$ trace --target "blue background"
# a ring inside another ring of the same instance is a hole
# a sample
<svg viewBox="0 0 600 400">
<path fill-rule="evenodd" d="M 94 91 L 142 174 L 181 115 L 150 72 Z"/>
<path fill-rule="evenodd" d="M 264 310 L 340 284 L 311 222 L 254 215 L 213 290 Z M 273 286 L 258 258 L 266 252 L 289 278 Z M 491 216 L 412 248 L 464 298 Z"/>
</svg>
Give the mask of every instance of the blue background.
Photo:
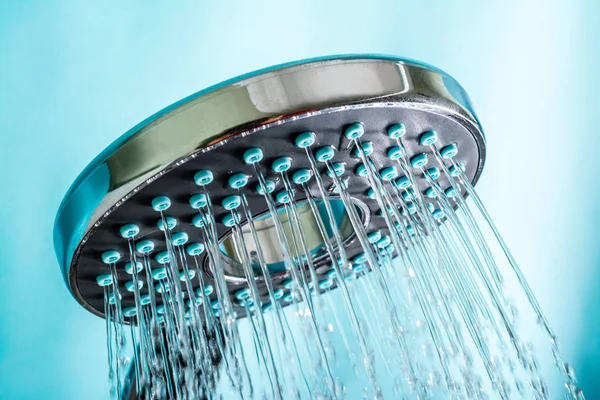
<svg viewBox="0 0 600 400">
<path fill-rule="evenodd" d="M 161 108 L 193 92 L 233 76 L 281 62 L 336 53 L 369 52 L 395 54 L 428 62 L 450 72 L 469 92 L 488 136 L 488 160 L 478 189 L 520 263 L 562 341 L 565 356 L 574 363 L 588 399 L 600 398 L 598 359 L 600 355 L 600 319 L 597 313 L 600 257 L 598 238 L 600 188 L 597 173 L 600 169 L 597 140 L 600 79 L 600 5 L 597 1 L 506 0 L 501 2 L 428 0 L 416 1 L 222 1 L 186 2 L 144 1 L 118 2 L 1 0 L 0 13 L 0 399 L 105 399 L 108 392 L 103 321 L 83 310 L 67 293 L 52 248 L 52 221 L 63 194 L 84 166 L 116 137 Z"/>
</svg>

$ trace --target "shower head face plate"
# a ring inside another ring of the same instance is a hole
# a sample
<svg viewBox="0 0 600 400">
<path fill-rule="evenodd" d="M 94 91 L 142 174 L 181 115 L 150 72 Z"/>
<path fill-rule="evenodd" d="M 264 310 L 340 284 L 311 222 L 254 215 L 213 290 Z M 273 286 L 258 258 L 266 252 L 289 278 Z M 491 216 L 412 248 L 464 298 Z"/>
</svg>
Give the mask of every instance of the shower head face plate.
<svg viewBox="0 0 600 400">
<path fill-rule="evenodd" d="M 96 277 L 111 272 L 100 256 L 107 250 L 114 250 L 123 255 L 116 266 L 123 308 L 134 306 L 134 295 L 123 286 L 132 278 L 124 269 L 130 260 L 128 242 L 120 233 L 121 226 L 132 223 L 141 228 L 134 241 L 150 240 L 156 245 L 151 258 L 152 268 L 160 267 L 153 256 L 166 249 L 164 232 L 158 229 L 159 213 L 151 207 L 152 200 L 159 196 L 168 196 L 172 205 L 163 213 L 177 221 L 171 233 L 186 232 L 189 243 L 204 242 L 202 230 L 191 224 L 198 211 L 190 206 L 190 197 L 203 191 L 193 179 L 197 171 L 209 169 L 215 178 L 205 188 L 212 202 L 218 236 L 222 243 L 222 254 L 229 291 L 233 301 L 235 292 L 248 285 L 235 256 L 229 251 L 231 230 L 220 221 L 231 213 L 221 205 L 223 198 L 239 193 L 228 184 L 232 175 L 240 173 L 248 176 L 248 182 L 242 189 L 252 214 L 258 221 L 265 220 L 264 241 L 269 237 L 268 209 L 264 196 L 256 191 L 258 180 L 253 166 L 244 162 L 244 153 L 251 148 L 260 148 L 264 156 L 258 165 L 266 179 L 275 183 L 274 195 L 284 189 L 280 174 L 270 169 L 274 159 L 287 156 L 291 161 L 289 176 L 301 169 L 312 169 L 305 150 L 296 146 L 295 140 L 300 132 L 315 132 L 316 141 L 308 150 L 312 152 L 327 145 L 334 149 L 333 163 L 344 163 L 345 171 L 340 179 L 348 179 L 348 190 L 368 232 L 388 230 L 384 218 L 378 216 L 379 204 L 367 195 L 371 188 L 367 179 L 356 174 L 361 162 L 353 142 L 344 135 L 346 128 L 358 122 L 365 126 L 361 142 L 372 142 L 373 152 L 370 157 L 379 170 L 396 164 L 387 153 L 397 142 L 386 134 L 392 125 L 402 123 L 407 131 L 402 140 L 409 158 L 422 153 L 429 154 L 429 166 L 436 166 L 431 150 L 419 140 L 425 132 L 436 131 L 438 148 L 455 143 L 459 150 L 454 159 L 464 165 L 466 175 L 474 184 L 480 175 L 485 155 L 483 134 L 465 93 L 455 81 L 443 72 L 425 65 L 388 57 L 364 56 L 343 56 L 286 65 L 228 82 L 182 101 L 119 140 L 88 167 L 67 194 L 57 217 L 55 244 L 70 289 L 79 302 L 95 314 L 102 315 L 104 307 L 103 288 L 97 285 Z M 319 280 L 326 279 L 331 262 L 319 244 L 320 236 L 315 233 L 311 246 Z M 284 283 L 289 277 L 284 269 L 274 267 L 281 264 L 281 255 L 275 250 L 269 259 L 273 263 L 272 278 L 274 289 L 286 289 Z M 363 251 L 353 231 L 346 223 L 344 246 L 350 260 Z M 307 215 L 306 227 L 311 227 L 310 212 L 302 213 L 307 194 L 300 186 L 292 184 L 299 215 Z M 325 172 L 325 164 L 319 163 L 319 171 L 333 201 L 337 198 L 332 180 Z M 214 284 L 205 251 L 198 258 L 206 283 Z M 255 280 L 265 303 L 269 301 L 265 281 L 260 277 Z M 417 174 L 417 187 L 423 192 L 429 187 L 422 174 Z M 314 196 L 320 193 L 313 177 L 306 185 Z M 438 181 L 443 189 L 450 185 L 442 174 Z M 146 270 L 141 270 L 138 277 L 145 281 Z M 244 307 L 236 309 L 239 316 L 245 315 Z M 88 198 L 98 199 L 89 207 Z M 345 217 L 342 211 L 339 216 L 343 222 Z M 197 287 L 199 280 L 191 279 Z"/>
</svg>

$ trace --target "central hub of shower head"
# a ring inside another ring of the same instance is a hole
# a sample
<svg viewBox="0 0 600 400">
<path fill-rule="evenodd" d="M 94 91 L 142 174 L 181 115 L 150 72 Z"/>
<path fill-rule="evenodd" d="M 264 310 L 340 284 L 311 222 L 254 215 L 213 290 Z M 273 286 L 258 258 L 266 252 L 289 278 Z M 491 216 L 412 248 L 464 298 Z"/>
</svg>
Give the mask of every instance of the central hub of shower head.
<svg viewBox="0 0 600 400">
<path fill-rule="evenodd" d="M 360 259 L 363 249 L 333 180 L 325 171 L 334 168 L 365 231 L 386 234 L 387 226 L 365 174 L 365 167 L 352 130 L 359 126 L 361 133 L 360 142 L 384 180 L 392 167 L 403 178 L 396 165 L 400 136 L 403 153 L 417 170 L 433 156 L 429 145 L 432 134 L 446 157 L 454 157 L 472 184 L 478 180 L 485 156 L 484 138 L 466 93 L 452 77 L 430 66 L 393 57 L 356 55 L 316 59 L 278 66 L 234 79 L 186 98 L 143 122 L 111 145 L 86 168 L 67 193 L 56 218 L 55 247 L 64 276 L 75 298 L 88 310 L 103 316 L 104 301 L 102 284 L 109 284 L 112 266 L 118 282 L 123 308 L 134 307 L 130 248 L 141 265 L 138 276 L 144 283 L 149 269 L 155 272 L 170 262 L 166 237 L 172 237 L 175 246 L 169 253 L 178 257 L 178 264 L 198 265 L 203 278 L 189 280 L 196 291 L 201 283 L 215 287 L 214 257 L 219 257 L 231 296 L 247 285 L 238 238 L 243 239 L 245 255 L 252 257 L 260 250 L 270 273 L 270 282 L 280 294 L 289 290 L 289 272 L 285 267 L 285 253 L 276 245 L 282 240 L 276 231 L 273 215 L 262 189 L 268 189 L 287 240 L 292 242 L 291 220 L 296 214 L 320 282 L 328 278 L 332 261 L 323 245 L 333 236 L 334 225 L 319 229 L 318 220 L 328 221 L 322 194 L 314 176 L 294 179 L 292 174 L 315 170 L 321 177 L 349 261 Z M 256 267 L 256 285 L 265 304 L 270 302 L 264 277 Z M 430 186 L 422 174 L 417 173 L 413 189 L 425 193 Z M 284 158 L 289 164 L 289 191 L 281 173 L 276 171 Z M 210 239 L 218 245 L 218 255 L 204 250 Z M 323 161 L 333 154 L 331 162 L 312 165 L 308 153 Z M 439 187 L 449 188 L 448 180 L 437 171 Z M 237 241 L 231 227 L 237 217 L 240 230 Z M 286 253 L 296 261 L 304 259 L 295 249 Z M 307 148 L 303 140 L 310 131 L 314 142 Z M 247 212 L 252 215 L 256 237 L 248 225 Z M 244 315 L 244 308 L 236 305 L 238 315 Z M 253 159 L 255 150 L 260 151 L 260 160 Z M 148 287 L 141 287 L 140 294 L 145 295 Z"/>
<path fill-rule="evenodd" d="M 243 240 L 250 254 L 257 253 L 260 245 L 264 260 L 272 278 L 284 277 L 288 276 L 285 266 L 285 255 L 281 250 L 275 222 L 272 213 L 268 212 L 254 218 L 254 228 L 257 234 L 257 239 L 253 235 L 251 225 L 246 221 L 241 227 Z M 301 228 L 303 232 L 307 248 L 312 257 L 314 264 L 318 266 L 317 271 L 323 273 L 328 272 L 330 262 L 325 247 L 325 239 L 333 240 L 333 228 L 328 220 L 327 212 L 321 199 L 316 201 L 318 215 L 314 216 L 308 201 L 299 201 L 295 206 Z M 225 278 L 234 283 L 243 283 L 247 281 L 243 267 L 240 252 L 231 232 L 221 239 L 221 248 L 223 255 Z M 356 237 L 347 213 L 341 200 L 336 199 L 330 201 L 337 227 L 339 227 L 344 245 L 350 244 Z M 282 224 L 287 242 L 292 243 L 294 239 L 292 232 L 294 228 L 290 216 L 285 208 L 279 208 L 278 217 Z M 364 202 L 354 199 L 354 206 L 361 217 L 364 226 L 368 226 L 370 218 L 368 207 Z M 325 237 L 319 229 L 317 218 L 321 218 L 325 225 Z M 290 256 L 297 260 L 299 250 L 292 247 Z M 257 270 L 257 280 L 262 280 L 263 276 Z"/>
</svg>

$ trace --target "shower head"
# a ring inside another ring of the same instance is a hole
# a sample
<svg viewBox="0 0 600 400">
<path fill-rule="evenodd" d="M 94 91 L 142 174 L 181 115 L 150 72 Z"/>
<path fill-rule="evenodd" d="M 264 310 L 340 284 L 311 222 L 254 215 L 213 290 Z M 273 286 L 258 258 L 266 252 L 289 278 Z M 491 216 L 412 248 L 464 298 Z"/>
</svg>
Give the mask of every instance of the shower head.
<svg viewBox="0 0 600 400">
<path fill-rule="evenodd" d="M 264 264 L 268 271 L 254 270 L 256 287 L 265 307 L 272 298 L 285 304 L 291 277 L 285 263 L 309 257 L 314 267 L 311 282 L 322 289 L 335 284 L 330 278 L 338 261 L 330 259 L 342 246 L 350 263 L 341 267 L 360 266 L 366 244 L 358 236 L 356 218 L 371 240 L 392 255 L 395 249 L 386 239 L 391 211 L 382 210 L 381 201 L 373 192 L 373 181 L 366 178 L 368 170 L 398 188 L 408 213 L 413 213 L 411 190 L 423 193 L 424 206 L 435 214 L 435 207 L 428 205 L 432 177 L 443 188 L 451 188 L 447 178 L 426 161 L 437 150 L 442 157 L 453 157 L 473 185 L 482 171 L 485 155 L 484 137 L 468 97 L 460 85 L 445 72 L 424 64 L 388 56 L 350 55 L 307 60 L 277 66 L 235 78 L 185 98 L 144 121 L 109 146 L 79 176 L 66 195 L 56 217 L 54 236 L 56 253 L 67 284 L 75 298 L 93 314 L 104 316 L 103 285 L 118 281 L 126 320 L 135 316 L 135 292 L 131 273 L 137 271 L 143 282 L 150 269 L 159 283 L 163 266 L 169 262 L 198 264 L 202 279 L 189 279 L 193 270 L 184 268 L 182 279 L 201 292 L 227 290 L 238 317 L 246 314 L 240 300 L 248 296 L 248 274 L 243 265 Z M 281 249 L 282 238 L 289 243 L 304 241 L 300 247 Z M 218 244 L 218 254 L 207 250 L 206 241 Z M 404 176 L 406 166 L 415 170 L 414 179 Z M 222 273 L 227 287 L 220 287 L 216 274 Z M 303 238 L 293 238 L 295 231 L 302 231 Z M 148 287 L 141 287 L 139 295 L 143 297 Z M 163 284 L 158 292 L 169 290 Z"/>
</svg>

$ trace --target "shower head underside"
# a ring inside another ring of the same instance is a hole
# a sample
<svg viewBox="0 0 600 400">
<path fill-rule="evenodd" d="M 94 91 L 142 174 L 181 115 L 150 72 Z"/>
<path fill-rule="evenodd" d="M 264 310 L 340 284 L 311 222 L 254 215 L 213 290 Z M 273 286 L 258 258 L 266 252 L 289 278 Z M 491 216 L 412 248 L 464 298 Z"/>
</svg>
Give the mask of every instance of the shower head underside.
<svg viewBox="0 0 600 400">
<path fill-rule="evenodd" d="M 197 262 L 205 285 L 215 285 L 213 268 L 209 264 L 208 250 L 198 254 L 207 240 L 206 231 L 200 228 L 209 213 L 214 215 L 215 240 L 220 242 L 219 253 L 232 302 L 239 289 L 248 287 L 230 225 L 233 206 L 245 197 L 247 204 L 238 205 L 234 212 L 240 219 L 240 234 L 252 254 L 259 246 L 269 267 L 273 289 L 285 297 L 290 277 L 285 268 L 271 213 L 260 185 L 258 171 L 262 173 L 274 202 L 282 213 L 279 217 L 289 236 L 292 216 L 281 211 L 287 190 L 284 175 L 288 176 L 294 204 L 319 280 L 326 281 L 333 261 L 323 246 L 324 235 L 333 235 L 331 223 L 323 231 L 318 229 L 317 219 L 327 222 L 327 215 L 315 176 L 301 185 L 301 174 L 315 167 L 307 153 L 314 155 L 349 260 L 358 260 L 364 251 L 327 168 L 337 169 L 366 232 L 378 232 L 385 237 L 388 226 L 365 173 L 365 156 L 357 148 L 357 142 L 365 149 L 373 168 L 384 177 L 395 169 L 394 182 L 404 176 L 393 151 L 400 145 L 407 159 L 418 165 L 422 153 L 429 156 L 429 168 L 438 167 L 427 140 L 429 132 L 436 132 L 436 147 L 449 153 L 458 148 L 454 160 L 463 166 L 465 175 L 472 183 L 476 182 L 482 170 L 485 154 L 483 133 L 465 92 L 455 80 L 443 72 L 427 65 L 392 57 L 353 55 L 303 61 L 271 68 L 234 79 L 188 97 L 148 119 L 116 141 L 90 164 L 71 187 L 60 207 L 55 226 L 55 246 L 65 279 L 75 298 L 87 309 L 101 317 L 104 312 L 103 288 L 98 285 L 97 277 L 111 273 L 106 251 L 114 251 L 123 309 L 136 305 L 130 286 L 132 277 L 125 267 L 131 262 L 130 249 L 144 250 L 140 244 L 151 244 L 153 251 L 147 258 L 154 273 L 163 267 L 168 255 L 165 234 L 159 227 L 164 222 L 173 223 L 169 235 L 182 250 L 170 249 L 191 266 Z M 431 186 L 417 167 L 412 188 L 423 193 Z M 257 274 L 257 288 L 265 305 L 270 302 L 264 276 Z M 259 242 L 249 233 L 244 206 L 251 212 L 257 229 Z M 444 189 L 450 186 L 444 174 L 437 173 L 439 186 Z M 254 165 L 252 160 L 254 148 L 261 150 L 262 158 Z M 203 171 L 210 171 L 213 181 L 203 186 Z M 129 232 L 123 226 L 131 226 L 131 234 L 140 228 L 133 241 L 124 238 Z M 160 199 L 169 199 L 170 206 L 160 213 Z M 314 144 L 305 149 L 301 139 L 314 137 Z M 147 268 L 140 268 L 139 280 L 146 282 Z M 306 199 L 310 195 L 315 202 L 318 217 Z M 352 130 L 365 131 L 359 139 L 353 140 Z M 334 156 L 328 163 L 320 162 L 330 151 Z M 144 257 L 143 251 L 135 251 L 135 258 L 141 262 Z M 200 285 L 200 279 L 190 279 L 195 291 Z M 238 316 L 245 315 L 244 307 L 235 305 Z M 275 170 L 287 168 L 286 162 L 292 164 L 284 174 Z M 140 295 L 147 293 L 147 287 L 141 287 Z"/>
</svg>

